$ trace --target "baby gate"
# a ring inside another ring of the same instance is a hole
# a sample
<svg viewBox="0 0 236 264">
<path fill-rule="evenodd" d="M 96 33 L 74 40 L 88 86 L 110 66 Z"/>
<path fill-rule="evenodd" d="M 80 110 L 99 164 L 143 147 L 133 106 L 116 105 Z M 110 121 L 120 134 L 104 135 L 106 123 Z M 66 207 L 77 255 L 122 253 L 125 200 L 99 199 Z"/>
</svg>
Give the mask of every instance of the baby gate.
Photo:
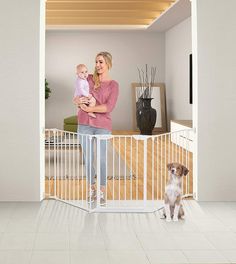
<svg viewBox="0 0 236 264">
<path fill-rule="evenodd" d="M 193 131 L 189 129 L 158 135 L 149 136 L 135 135 L 96 135 L 92 136 L 79 134 L 55 129 L 47 129 L 45 136 L 45 198 L 53 198 L 78 207 L 90 212 L 151 212 L 159 209 L 163 204 L 163 196 L 168 177 L 167 164 L 173 162 L 178 162 L 186 166 L 189 170 L 189 174 L 183 178 L 183 182 L 182 191 L 184 196 L 192 196 L 193 192 L 193 176 L 192 169 Z M 96 199 L 92 202 L 89 197 L 91 183 L 93 179 L 92 174 L 95 174 Z M 101 205 L 100 200 L 100 188 L 101 178 L 104 182 L 105 196 L 106 205 Z"/>
</svg>

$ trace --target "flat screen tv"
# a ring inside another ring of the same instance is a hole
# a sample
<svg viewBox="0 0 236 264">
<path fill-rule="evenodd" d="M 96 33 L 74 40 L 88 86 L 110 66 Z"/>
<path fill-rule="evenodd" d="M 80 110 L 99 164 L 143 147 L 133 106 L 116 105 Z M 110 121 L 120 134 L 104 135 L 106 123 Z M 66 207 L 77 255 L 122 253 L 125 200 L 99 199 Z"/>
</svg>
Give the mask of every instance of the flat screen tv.
<svg viewBox="0 0 236 264">
<path fill-rule="evenodd" d="M 189 103 L 192 104 L 193 102 L 193 92 L 192 87 L 193 89 L 192 84 L 192 76 L 193 78 L 192 74 L 193 76 L 192 71 L 192 54 L 190 54 L 189 57 Z"/>
</svg>

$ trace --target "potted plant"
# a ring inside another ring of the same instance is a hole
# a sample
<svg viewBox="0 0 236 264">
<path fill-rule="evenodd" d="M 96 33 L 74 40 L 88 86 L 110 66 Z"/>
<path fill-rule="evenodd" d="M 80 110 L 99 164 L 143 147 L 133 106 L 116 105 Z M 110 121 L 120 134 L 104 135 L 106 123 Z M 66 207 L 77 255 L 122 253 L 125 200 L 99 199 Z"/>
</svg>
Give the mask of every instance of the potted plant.
<svg viewBox="0 0 236 264">
<path fill-rule="evenodd" d="M 49 84 L 45 78 L 45 99 L 48 99 L 50 97 L 51 89 L 49 88 Z"/>
<path fill-rule="evenodd" d="M 149 79 L 148 72 L 148 67 L 146 63 L 145 71 L 141 70 L 138 68 L 139 77 L 139 81 L 138 94 L 138 100 L 136 104 L 136 113 L 137 125 L 142 135 L 152 135 L 152 131 L 155 126 L 157 113 L 156 114 L 156 109 L 152 108 L 151 104 L 152 96 L 152 92 L 155 81 L 156 71 L 156 67 L 151 67 L 151 71 Z"/>
</svg>

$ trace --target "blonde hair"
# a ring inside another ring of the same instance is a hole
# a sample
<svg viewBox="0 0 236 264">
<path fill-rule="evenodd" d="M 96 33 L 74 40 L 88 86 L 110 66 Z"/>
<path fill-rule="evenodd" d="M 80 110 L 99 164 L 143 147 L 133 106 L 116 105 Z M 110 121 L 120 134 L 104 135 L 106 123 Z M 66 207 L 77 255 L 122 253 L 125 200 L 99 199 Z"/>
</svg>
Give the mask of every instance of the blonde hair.
<svg viewBox="0 0 236 264">
<path fill-rule="evenodd" d="M 112 67 L 112 55 L 108 52 L 100 52 L 96 55 L 96 59 L 98 56 L 102 56 L 104 59 L 106 64 L 107 64 L 109 71 Z M 95 91 L 100 85 L 99 74 L 97 72 L 96 66 L 94 72 L 93 76 L 93 80 L 95 84 L 94 87 Z"/>
<path fill-rule="evenodd" d="M 76 69 L 80 71 L 82 68 L 86 68 L 87 69 L 86 65 L 84 64 L 80 64 L 76 66 Z"/>
</svg>

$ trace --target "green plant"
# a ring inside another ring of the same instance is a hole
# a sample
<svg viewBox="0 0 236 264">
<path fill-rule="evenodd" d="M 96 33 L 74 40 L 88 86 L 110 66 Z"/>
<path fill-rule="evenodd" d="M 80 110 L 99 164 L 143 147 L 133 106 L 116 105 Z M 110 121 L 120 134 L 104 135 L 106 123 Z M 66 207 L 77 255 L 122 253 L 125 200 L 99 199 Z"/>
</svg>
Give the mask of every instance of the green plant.
<svg viewBox="0 0 236 264">
<path fill-rule="evenodd" d="M 48 99 L 50 97 L 51 89 L 49 88 L 49 84 L 45 78 L 45 99 Z"/>
</svg>

